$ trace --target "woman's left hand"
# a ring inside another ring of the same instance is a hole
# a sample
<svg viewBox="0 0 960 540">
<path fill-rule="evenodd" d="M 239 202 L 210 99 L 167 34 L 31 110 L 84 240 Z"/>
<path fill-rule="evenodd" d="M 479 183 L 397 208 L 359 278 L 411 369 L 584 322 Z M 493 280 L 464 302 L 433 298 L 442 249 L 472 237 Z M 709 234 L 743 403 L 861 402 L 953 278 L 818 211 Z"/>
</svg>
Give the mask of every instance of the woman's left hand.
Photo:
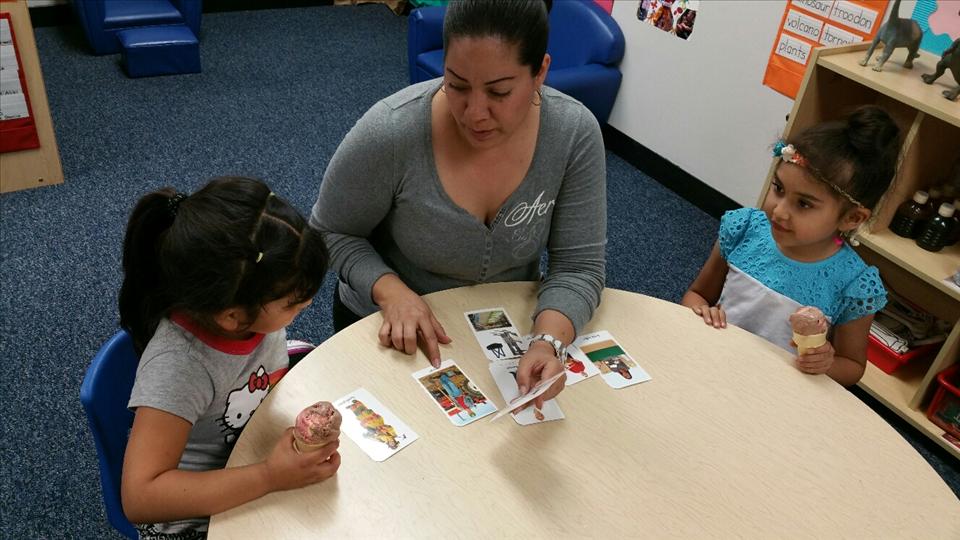
<svg viewBox="0 0 960 540">
<path fill-rule="evenodd" d="M 517 373 L 517 381 L 521 396 L 541 380 L 549 378 L 564 371 L 563 363 L 555 356 L 554 349 L 547 343 L 541 341 L 533 343 L 520 360 Z M 542 409 L 544 402 L 554 398 L 564 389 L 566 377 L 562 376 L 551 385 L 550 389 L 533 400 L 522 406 L 521 410 L 532 404 L 537 409 Z"/>
<path fill-rule="evenodd" d="M 797 368 L 804 373 L 815 374 L 825 373 L 833 366 L 835 358 L 835 351 L 830 341 L 819 347 L 807 350 L 804 354 L 798 355 L 795 360 Z"/>
</svg>

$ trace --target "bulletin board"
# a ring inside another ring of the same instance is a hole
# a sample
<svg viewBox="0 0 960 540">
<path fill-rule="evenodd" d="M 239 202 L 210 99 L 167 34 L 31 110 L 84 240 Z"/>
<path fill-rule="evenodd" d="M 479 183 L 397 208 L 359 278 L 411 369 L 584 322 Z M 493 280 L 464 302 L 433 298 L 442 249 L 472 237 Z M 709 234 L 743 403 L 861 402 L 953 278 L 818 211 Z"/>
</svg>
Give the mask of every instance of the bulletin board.
<svg viewBox="0 0 960 540">
<path fill-rule="evenodd" d="M 872 40 L 882 24 L 889 0 L 790 0 L 785 9 L 762 83 L 791 98 L 796 98 L 807 64 L 812 56 L 811 52 L 814 47 L 843 45 Z"/>
<path fill-rule="evenodd" d="M 15 52 L 12 46 L 13 40 L 5 43 L 4 52 L 7 57 L 6 67 L 16 66 L 18 72 L 4 68 L 3 82 L 7 98 L 4 102 L 4 116 L 14 116 L 0 123 L 5 130 L 0 130 L 0 137 L 4 138 L 1 145 L 12 151 L 0 152 L 0 192 L 7 192 L 64 182 L 62 167 L 54 132 L 32 26 L 26 0 L 0 0 L 0 13 L 8 24 L 11 35 L 15 41 Z M 19 86 L 24 97 L 14 96 Z M 9 54 L 15 54 L 15 64 L 10 61 Z M 21 84 L 13 84 L 15 75 Z M 27 117 L 21 113 L 25 108 Z"/>
</svg>

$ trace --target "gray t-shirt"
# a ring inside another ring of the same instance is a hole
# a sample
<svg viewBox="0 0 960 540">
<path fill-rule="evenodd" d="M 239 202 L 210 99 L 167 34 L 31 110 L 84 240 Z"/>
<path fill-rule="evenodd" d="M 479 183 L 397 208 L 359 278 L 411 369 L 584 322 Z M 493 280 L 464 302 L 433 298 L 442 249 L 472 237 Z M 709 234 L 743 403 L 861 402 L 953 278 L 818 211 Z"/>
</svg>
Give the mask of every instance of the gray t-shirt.
<svg viewBox="0 0 960 540">
<path fill-rule="evenodd" d="M 546 308 L 560 311 L 570 319 L 578 332 L 590 320 L 605 282 L 606 194 L 605 154 L 599 126 L 593 115 L 579 102 L 551 88 L 543 87 L 539 133 L 533 159 L 526 176 L 488 226 L 451 201 L 438 178 L 432 147 L 431 120 L 432 98 L 442 82 L 438 79 L 410 86 L 378 102 L 361 118 L 343 140 L 327 168 L 309 223 L 322 231 L 331 254 L 332 267 L 339 273 L 339 290 L 344 303 L 359 316 L 379 310 L 372 300 L 372 285 L 386 273 L 395 273 L 418 295 L 478 283 L 541 279 L 538 261 L 545 248 L 549 253 L 549 270 L 540 287 L 535 315 Z"/>
<path fill-rule="evenodd" d="M 193 425 L 178 467 L 183 470 L 200 471 L 223 468 L 235 441 L 251 416 L 270 390 L 288 370 L 285 329 L 267 335 L 257 334 L 251 339 L 240 341 L 227 340 L 211 334 L 184 317 L 173 315 L 174 321 L 163 318 L 141 357 L 128 406 L 132 409 L 142 406 L 152 407 L 183 418 Z M 153 531 L 171 534 L 192 530 L 206 530 L 208 518 L 201 518 L 152 525 Z"/>
</svg>

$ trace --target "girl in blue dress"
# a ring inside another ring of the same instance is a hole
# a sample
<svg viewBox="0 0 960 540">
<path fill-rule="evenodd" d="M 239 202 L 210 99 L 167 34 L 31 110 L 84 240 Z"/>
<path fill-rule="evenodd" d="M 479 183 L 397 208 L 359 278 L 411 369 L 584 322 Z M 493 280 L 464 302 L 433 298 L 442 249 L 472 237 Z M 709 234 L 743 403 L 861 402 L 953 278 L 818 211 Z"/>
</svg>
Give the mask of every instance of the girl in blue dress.
<svg viewBox="0 0 960 540">
<path fill-rule="evenodd" d="M 886 292 L 875 267 L 868 266 L 843 239 L 852 235 L 869 217 L 894 176 L 900 145 L 898 127 L 884 110 L 874 106 L 862 106 L 842 120 L 814 125 L 792 140 L 779 141 L 773 151 L 779 163 L 761 208 L 744 208 L 725 213 L 721 220 L 718 240 L 702 270 L 680 301 L 708 324 L 723 329 L 729 322 L 794 352 L 789 316 L 803 305 L 819 307 L 832 325 L 826 343 L 795 358 L 797 369 L 810 374 L 825 373 L 844 386 L 856 384 L 864 373 L 869 329 L 875 313 L 886 304 Z"/>
</svg>

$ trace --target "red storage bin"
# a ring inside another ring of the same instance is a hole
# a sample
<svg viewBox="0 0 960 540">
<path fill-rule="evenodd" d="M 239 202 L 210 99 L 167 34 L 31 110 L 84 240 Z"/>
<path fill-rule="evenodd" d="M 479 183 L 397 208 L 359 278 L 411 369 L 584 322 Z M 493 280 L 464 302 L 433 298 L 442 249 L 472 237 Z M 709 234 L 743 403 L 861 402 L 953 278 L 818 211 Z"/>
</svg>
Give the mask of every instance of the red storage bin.
<svg viewBox="0 0 960 540">
<path fill-rule="evenodd" d="M 869 334 L 867 350 L 867 357 L 870 362 L 886 373 L 891 374 L 908 362 L 934 356 L 942 343 L 933 343 L 916 347 L 903 354 L 899 354 L 890 349 L 880 340 Z"/>
<path fill-rule="evenodd" d="M 938 388 L 927 410 L 927 416 L 932 422 L 954 436 L 960 439 L 960 364 L 954 364 L 937 375 Z"/>
</svg>

